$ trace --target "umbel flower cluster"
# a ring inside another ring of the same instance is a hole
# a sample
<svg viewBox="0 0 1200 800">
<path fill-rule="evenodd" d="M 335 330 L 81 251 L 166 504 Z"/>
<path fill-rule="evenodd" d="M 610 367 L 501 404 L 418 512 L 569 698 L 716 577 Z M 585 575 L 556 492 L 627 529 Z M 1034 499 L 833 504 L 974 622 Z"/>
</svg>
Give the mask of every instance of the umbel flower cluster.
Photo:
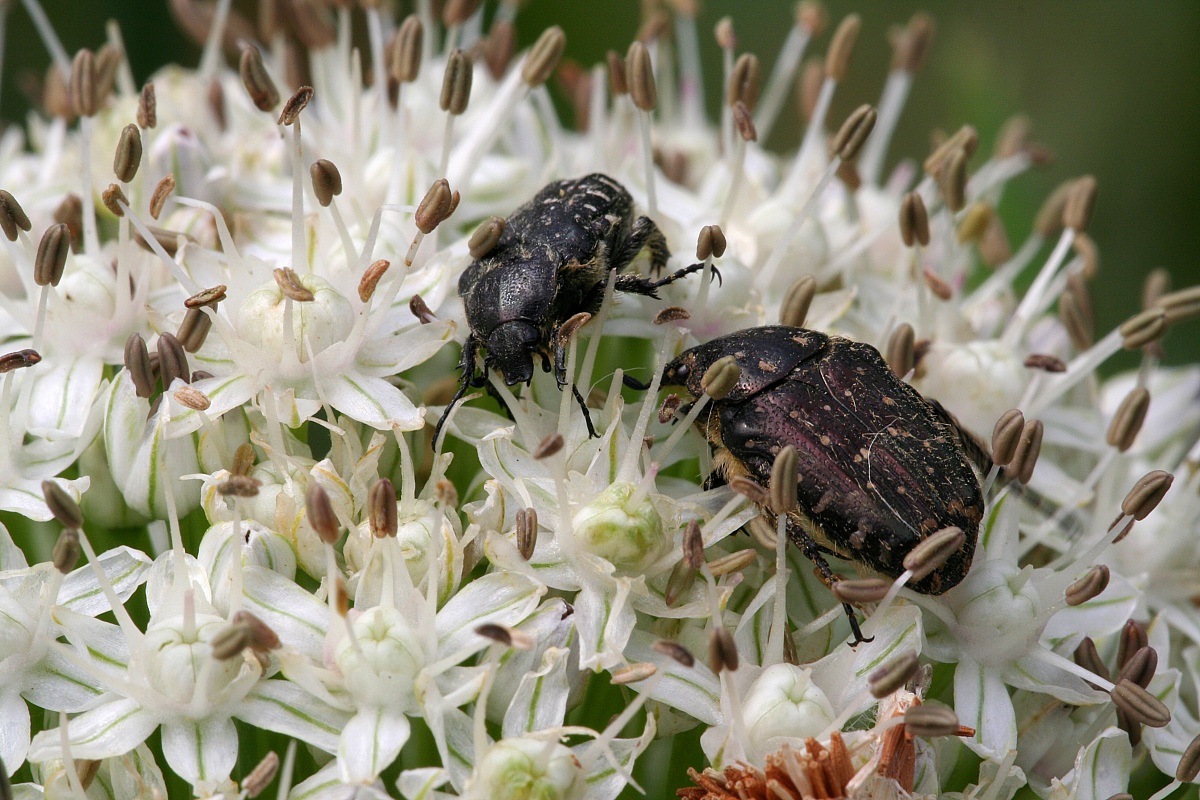
<svg viewBox="0 0 1200 800">
<path fill-rule="evenodd" d="M 1162 367 L 1163 334 L 1200 314 L 1200 291 L 1171 289 L 1157 273 L 1121 328 L 1096 334 L 1088 295 L 1099 257 L 1087 229 L 1097 186 L 1088 176 L 1067 181 L 1030 224 L 1007 231 L 997 214 L 1006 186 L 1043 158 L 1024 121 L 1013 120 L 985 153 L 972 127 L 949 134 L 925 161 L 889 159 L 888 143 L 934 31 L 924 14 L 899 29 L 882 95 L 843 122 L 828 116 L 860 29 L 856 15 L 829 26 L 819 5 L 803 2 L 769 77 L 724 20 L 715 33 L 726 58 L 721 119 L 705 119 L 695 10 L 681 1 L 653 13 L 629 51 L 591 69 L 560 62 L 565 36 L 552 27 L 527 52 L 513 52 L 515 3 L 423 2 L 405 19 L 383 2 L 292 2 L 254 28 L 224 1 L 172 3 L 187 29 L 206 44 L 199 68 L 168 67 L 136 86 L 115 27 L 97 50 L 66 54 L 37 4 L 25 0 L 52 57 L 39 112 L 0 138 L 0 326 L 0 511 L 0 797 L 252 797 L 276 783 L 279 797 L 530 798 L 843 798 L 1105 798 L 1174 791 L 1200 770 L 1200 614 L 1197 610 L 1200 367 Z M 760 333 L 708 370 L 696 391 L 662 386 L 663 367 L 693 347 L 750 327 L 781 324 L 865 343 L 885 354 L 849 388 L 804 384 L 815 399 L 779 409 L 804 436 L 750 429 L 780 455 L 758 473 L 716 424 L 748 362 L 757 376 L 790 368 Z M 970 526 L 896 517 L 924 540 L 884 575 L 844 557 L 863 544 L 893 551 L 900 535 L 874 528 L 803 551 L 788 541 L 827 508 L 864 521 L 889 511 L 886 491 L 943 479 L 946 460 L 975 464 L 978 502 L 928 512 L 969 516 Z M 524 249 L 491 269 L 550 310 L 525 322 L 538 341 L 515 347 L 477 327 L 498 312 L 482 291 L 460 296 L 460 275 L 515 236 L 515 211 L 553 182 L 564 180 L 560 202 L 632 201 L 591 217 L 626 232 L 611 249 L 592 228 L 520 223 Z M 898 380 L 938 403 L 943 435 L 925 443 L 924 475 L 895 473 L 889 443 L 934 406 L 909 398 L 863 447 L 832 462 L 864 506 L 835 491 L 797 508 L 796 447 L 840 447 L 831 406 L 877 412 Z M 795 86 L 807 127 L 798 152 L 777 155 L 760 147 Z M 1122 348 L 1142 354 L 1137 372 L 1104 379 L 1097 368 Z M 588 262 L 551 263 L 556 237 L 581 237 Z M 574 105 L 574 130 L 560 121 L 545 84 L 557 79 Z M 931 594 L 927 576 L 952 573 L 953 588 Z M 548 370 L 520 376 L 525 353 Z"/>
</svg>

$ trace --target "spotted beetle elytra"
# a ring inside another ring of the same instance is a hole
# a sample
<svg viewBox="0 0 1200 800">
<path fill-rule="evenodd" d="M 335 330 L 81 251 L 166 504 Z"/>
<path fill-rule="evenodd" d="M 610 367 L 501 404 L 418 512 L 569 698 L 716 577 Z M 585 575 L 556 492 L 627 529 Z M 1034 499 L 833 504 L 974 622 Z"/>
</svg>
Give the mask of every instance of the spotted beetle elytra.
<svg viewBox="0 0 1200 800">
<path fill-rule="evenodd" d="M 595 314 L 600 309 L 610 271 L 616 270 L 615 291 L 657 297 L 657 289 L 704 267 L 696 263 L 657 280 L 623 272 L 644 248 L 649 248 L 651 267 L 656 274 L 665 267 L 670 256 L 664 234 L 648 216 L 634 217 L 632 196 L 618 181 L 597 172 L 584 177 L 551 182 L 507 219 L 495 244 L 467 267 L 458 284 L 470 330 L 462 350 L 460 384 L 435 428 L 435 443 L 453 406 L 463 397 L 469 387 L 487 386 L 487 370 L 497 369 L 508 386 L 532 381 L 535 355 L 541 357 L 543 371 L 554 370 L 560 389 L 567 384 L 565 347 L 556 333 L 566 320 L 581 312 Z M 571 386 L 592 436 L 596 435 L 582 394 Z M 481 346 L 486 350 L 482 374 L 477 374 L 477 353 Z"/>
<path fill-rule="evenodd" d="M 797 450 L 797 510 L 786 517 L 787 536 L 814 563 L 827 585 L 837 580 L 824 555 L 846 559 L 893 578 L 905 572 L 904 557 L 919 543 L 942 528 L 959 527 L 965 535 L 964 545 L 928 575 L 907 585 L 919 593 L 939 595 L 961 582 L 970 568 L 985 504 L 972 462 L 984 473 L 992 466 L 986 453 L 960 429 L 947 412 L 895 376 L 874 347 L 811 330 L 770 325 L 729 334 L 687 350 L 664 367 L 662 384 L 683 386 L 696 399 L 702 394 L 701 380 L 706 370 L 724 356 L 734 356 L 741 373 L 732 390 L 699 416 L 696 425 L 714 448 L 714 467 L 710 483 L 746 476 L 766 487 L 776 455 L 789 444 Z M 857 643 L 864 640 L 850 606 L 845 605 Z M 764 506 L 769 521 L 776 522 L 772 511 Z"/>
</svg>

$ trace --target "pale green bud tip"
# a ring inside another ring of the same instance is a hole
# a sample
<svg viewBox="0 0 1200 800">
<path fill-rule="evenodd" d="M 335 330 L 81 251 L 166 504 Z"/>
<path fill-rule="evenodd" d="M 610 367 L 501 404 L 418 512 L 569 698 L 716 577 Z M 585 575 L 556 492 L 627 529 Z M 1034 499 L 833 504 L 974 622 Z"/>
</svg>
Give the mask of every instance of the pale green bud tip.
<svg viewBox="0 0 1200 800">
<path fill-rule="evenodd" d="M 562 800 L 576 796 L 583 779 L 581 764 L 569 748 L 555 741 L 541 741 L 523 738 L 503 739 L 491 747 L 478 766 L 476 778 L 467 796 L 497 800 Z"/>
<path fill-rule="evenodd" d="M 753 684 L 744 702 L 744 715 L 751 738 L 761 746 L 767 746 L 768 741 L 775 737 L 796 737 L 800 739 L 819 736 L 835 717 L 834 709 L 825 694 L 811 679 L 811 670 L 790 664 L 780 663 L 768 667 Z"/>
<path fill-rule="evenodd" d="M 669 550 L 671 542 L 665 534 L 662 518 L 648 496 L 644 495 L 635 501 L 637 486 L 627 483 L 616 483 L 607 488 L 576 514 L 573 522 L 576 538 L 588 551 L 610 562 L 622 572 L 639 573 Z"/>
</svg>

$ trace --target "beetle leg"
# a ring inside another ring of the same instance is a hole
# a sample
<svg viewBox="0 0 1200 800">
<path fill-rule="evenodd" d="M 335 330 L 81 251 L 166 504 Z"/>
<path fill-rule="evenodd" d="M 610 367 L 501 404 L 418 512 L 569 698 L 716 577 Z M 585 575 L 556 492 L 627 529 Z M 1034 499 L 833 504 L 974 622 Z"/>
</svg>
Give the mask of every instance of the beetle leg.
<svg viewBox="0 0 1200 800">
<path fill-rule="evenodd" d="M 599 435 L 595 429 L 588 409 L 584 398 L 576 385 L 572 382 L 571 389 L 573 394 L 582 412 L 589 434 L 589 438 L 598 438 Z"/>
<path fill-rule="evenodd" d="M 661 279 L 653 280 L 634 274 L 620 274 L 616 277 L 615 288 L 618 291 L 643 295 L 658 298 L 657 289 L 703 269 L 705 265 L 701 262 L 684 267 Z"/>
<path fill-rule="evenodd" d="M 553 336 L 553 350 L 554 372 L 559 388 L 563 388 L 569 383 L 567 372 L 567 342 L 559 336 Z M 597 438 L 598 434 L 595 429 L 585 400 L 576 385 L 572 382 L 571 390 L 581 410 L 591 438 Z"/>
<path fill-rule="evenodd" d="M 469 334 L 463 346 L 459 367 L 462 373 L 455 393 L 443 412 L 436 425 L 433 440 L 433 444 L 436 449 L 443 426 L 454 407 L 465 394 L 469 386 L 473 385 L 474 381 L 475 365 L 477 349 L 477 340 L 473 334 Z"/>
<path fill-rule="evenodd" d="M 655 223 L 649 217 L 641 216 L 636 219 L 629 236 L 619 244 L 617 249 L 610 257 L 610 265 L 621 272 L 629 265 L 644 247 L 650 247 L 651 271 L 656 274 L 661 272 L 668 262 L 670 255 L 665 236 Z"/>
<path fill-rule="evenodd" d="M 833 571 L 821 552 L 822 548 L 804 528 L 790 515 L 786 520 L 787 534 L 789 539 L 798 546 L 804 556 L 814 564 L 823 582 L 830 587 L 840 579 Z M 847 616 L 854 639 L 849 646 L 854 647 L 861 643 L 873 641 L 873 637 L 864 637 L 853 608 L 847 603 L 841 603 Z"/>
</svg>

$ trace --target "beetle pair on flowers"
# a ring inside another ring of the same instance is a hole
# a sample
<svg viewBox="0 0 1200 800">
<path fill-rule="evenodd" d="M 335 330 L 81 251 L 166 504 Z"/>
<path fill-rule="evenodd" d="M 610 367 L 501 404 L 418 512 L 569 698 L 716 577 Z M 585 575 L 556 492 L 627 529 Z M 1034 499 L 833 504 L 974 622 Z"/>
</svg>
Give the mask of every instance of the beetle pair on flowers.
<svg viewBox="0 0 1200 800">
<path fill-rule="evenodd" d="M 785 517 L 787 535 L 816 566 L 827 585 L 838 580 L 824 556 L 847 559 L 894 578 L 905 572 L 904 557 L 933 533 L 953 526 L 964 533 L 961 546 L 929 574 L 907 585 L 920 593 L 941 594 L 961 582 L 970 566 L 985 502 L 972 463 L 985 474 L 992 464 L 946 412 L 895 376 L 874 347 L 802 328 L 771 326 L 739 331 L 689 349 L 665 366 L 661 384 L 685 387 L 694 398 L 702 397 L 702 378 L 717 361 L 731 356 L 739 369 L 737 379 L 697 425 L 714 449 L 713 483 L 744 476 L 767 486 L 777 454 L 790 444 L 797 453 L 796 505 Z M 451 410 L 469 388 L 486 385 L 488 369 L 498 370 L 508 386 L 532 380 L 536 354 L 547 372 L 553 368 L 560 387 L 567 385 L 565 346 L 557 330 L 574 314 L 599 312 L 611 270 L 616 270 L 615 290 L 655 297 L 657 289 L 704 267 L 696 263 L 657 280 L 622 272 L 644 248 L 649 248 L 653 273 L 660 273 L 670 258 L 664 235 L 647 216 L 634 218 L 632 197 L 617 181 L 599 173 L 549 184 L 505 221 L 493 245 L 467 268 L 458 283 L 470 330 L 462 351 L 460 385 L 437 425 L 435 441 Z M 850 605 L 844 604 L 857 643 L 864 640 Z M 591 433 L 595 435 L 582 395 L 571 385 Z M 481 374 L 476 361 L 481 346 L 486 349 Z M 626 384 L 644 390 L 650 387 L 628 378 Z"/>
</svg>

